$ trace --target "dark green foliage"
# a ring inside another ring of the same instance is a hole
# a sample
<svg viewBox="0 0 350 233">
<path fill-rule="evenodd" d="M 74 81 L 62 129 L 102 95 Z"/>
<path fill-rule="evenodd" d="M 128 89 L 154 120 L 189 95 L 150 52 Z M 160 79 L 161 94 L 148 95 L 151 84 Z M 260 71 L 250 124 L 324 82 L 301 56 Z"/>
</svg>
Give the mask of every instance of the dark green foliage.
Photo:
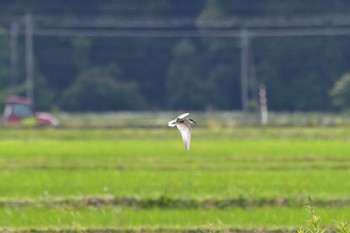
<svg viewBox="0 0 350 233">
<path fill-rule="evenodd" d="M 192 38 L 96 37 L 42 36 L 36 35 L 34 41 L 35 103 L 39 109 L 50 109 L 55 108 L 72 111 L 100 111 L 128 109 L 134 110 L 151 109 L 193 109 L 197 110 L 212 109 L 226 110 L 241 109 L 240 58 L 240 40 L 236 38 Z M 127 24 L 118 29 L 131 31 L 139 29 L 136 22 L 143 23 L 145 19 L 152 24 L 150 30 L 187 30 L 195 28 L 202 30 L 208 30 L 205 20 L 230 19 L 253 19 L 266 18 L 271 19 L 312 18 L 316 20 L 323 18 L 343 20 L 350 8 L 349 1 L 320 1 L 316 4 L 298 0 L 283 1 L 273 0 L 264 1 L 248 0 L 161 0 L 126 0 L 110 1 L 86 0 L 82 5 L 80 1 L 52 0 L 49 4 L 42 0 L 15 0 L 0 2 L 0 13 L 3 17 L 0 21 L 1 30 L 6 32 L 11 22 L 16 19 L 22 26 L 24 13 L 29 12 L 33 13 L 35 30 L 46 28 L 68 28 L 65 23 L 73 19 L 84 24 L 79 30 L 85 29 L 102 31 L 109 28 L 116 29 L 115 25 L 98 27 L 91 24 L 95 19 L 130 20 L 132 27 Z M 255 38 L 251 39 L 252 55 L 257 83 L 266 85 L 269 109 L 280 111 L 328 111 L 346 108 L 348 101 L 344 101 L 345 96 L 330 90 L 342 75 L 349 72 L 350 46 L 348 36 L 330 36 L 328 37 L 305 37 Z M 19 37 L 19 65 L 17 87 L 11 87 L 10 39 L 5 33 L 0 38 L 0 95 L 3 99 L 13 90 L 19 90 L 17 94 L 26 94 L 23 90 L 25 77 L 25 58 L 23 33 Z M 112 74 L 104 70 L 110 64 L 117 64 L 121 74 Z M 157 24 L 162 20 L 171 20 L 172 29 Z M 319 29 L 330 25 L 319 25 Z M 186 22 L 185 26 L 178 27 Z"/>
<path fill-rule="evenodd" d="M 121 74 L 119 68 L 112 65 L 105 67 L 98 67 L 86 70 L 81 73 L 75 81 L 63 94 L 61 106 L 66 110 L 74 111 L 78 110 L 87 111 L 103 111 L 122 110 L 139 109 L 144 105 L 142 104 L 143 100 L 139 94 L 137 84 L 131 81 L 121 81 L 120 78 Z"/>
<path fill-rule="evenodd" d="M 182 40 L 179 44 L 175 46 L 173 53 L 174 58 L 171 64 L 170 62 L 165 88 L 166 86 L 167 100 L 166 98 L 167 104 L 170 108 L 181 109 L 203 109 L 205 102 L 204 83 L 203 76 L 200 75 L 199 70 L 200 65 L 198 60 L 198 56 L 196 47 L 194 43 L 188 40 Z"/>
</svg>

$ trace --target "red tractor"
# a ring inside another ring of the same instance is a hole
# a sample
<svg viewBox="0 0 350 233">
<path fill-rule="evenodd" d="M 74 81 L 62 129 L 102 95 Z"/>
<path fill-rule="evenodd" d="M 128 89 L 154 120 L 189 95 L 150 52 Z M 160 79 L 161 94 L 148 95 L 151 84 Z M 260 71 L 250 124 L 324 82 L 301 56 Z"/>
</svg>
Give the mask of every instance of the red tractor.
<svg viewBox="0 0 350 233">
<path fill-rule="evenodd" d="M 31 100 L 23 97 L 15 96 L 10 96 L 6 101 L 4 112 L 4 121 L 5 125 L 32 126 L 37 126 L 35 125 L 44 126 L 56 126 L 60 123 L 54 116 L 48 113 L 40 112 L 35 112 L 32 104 Z"/>
</svg>

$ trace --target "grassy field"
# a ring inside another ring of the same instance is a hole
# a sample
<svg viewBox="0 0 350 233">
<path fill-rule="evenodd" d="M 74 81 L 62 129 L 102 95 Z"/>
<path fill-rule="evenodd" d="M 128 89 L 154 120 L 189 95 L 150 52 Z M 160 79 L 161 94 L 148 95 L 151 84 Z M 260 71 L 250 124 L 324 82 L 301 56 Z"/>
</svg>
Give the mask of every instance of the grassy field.
<svg viewBox="0 0 350 233">
<path fill-rule="evenodd" d="M 146 129 L 137 128 L 91 129 L 70 129 L 66 128 L 48 129 L 0 129 L 0 228 L 4 231 L 24 231 L 28 230 L 63 231 L 68 229 L 79 232 L 96 231 L 117 232 L 126 231 L 149 231 L 167 232 L 194 231 L 211 232 L 218 229 L 224 232 L 236 230 L 250 231 L 263 230 L 271 231 L 275 230 L 296 232 L 297 228 L 304 226 L 310 214 L 305 207 L 310 196 L 314 207 L 326 227 L 339 222 L 350 222 L 350 132 L 349 128 L 331 127 L 290 127 L 226 128 L 214 127 L 210 128 L 195 128 L 190 152 L 185 152 L 179 132 L 175 129 L 168 128 Z"/>
</svg>

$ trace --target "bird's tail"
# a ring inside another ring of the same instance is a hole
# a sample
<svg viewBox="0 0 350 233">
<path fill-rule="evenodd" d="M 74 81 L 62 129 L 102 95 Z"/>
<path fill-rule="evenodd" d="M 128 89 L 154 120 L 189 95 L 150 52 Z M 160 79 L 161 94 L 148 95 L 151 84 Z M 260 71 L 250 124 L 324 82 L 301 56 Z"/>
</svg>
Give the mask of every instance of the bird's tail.
<svg viewBox="0 0 350 233">
<path fill-rule="evenodd" d="M 175 127 L 176 125 L 176 120 L 173 120 L 169 122 L 168 125 L 170 127 Z"/>
</svg>

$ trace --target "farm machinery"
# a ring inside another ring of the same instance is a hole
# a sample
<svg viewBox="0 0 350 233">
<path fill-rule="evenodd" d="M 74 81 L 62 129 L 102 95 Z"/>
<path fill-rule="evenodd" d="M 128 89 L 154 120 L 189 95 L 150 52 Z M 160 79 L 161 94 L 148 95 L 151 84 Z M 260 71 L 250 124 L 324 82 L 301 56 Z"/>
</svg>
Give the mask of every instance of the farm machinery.
<svg viewBox="0 0 350 233">
<path fill-rule="evenodd" d="M 7 99 L 5 103 L 4 114 L 4 124 L 8 126 L 56 126 L 60 123 L 57 118 L 51 114 L 43 112 L 36 112 L 30 99 L 18 96 L 12 96 Z"/>
</svg>

